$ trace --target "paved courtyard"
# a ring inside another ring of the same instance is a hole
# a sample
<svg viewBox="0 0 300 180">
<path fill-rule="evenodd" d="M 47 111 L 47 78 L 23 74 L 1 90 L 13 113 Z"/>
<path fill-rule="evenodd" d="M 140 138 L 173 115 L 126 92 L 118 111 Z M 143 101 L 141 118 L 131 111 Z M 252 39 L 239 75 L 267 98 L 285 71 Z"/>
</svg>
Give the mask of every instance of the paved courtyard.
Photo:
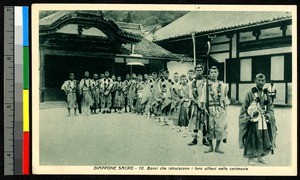
<svg viewBox="0 0 300 180">
<path fill-rule="evenodd" d="M 239 106 L 229 106 L 227 115 L 228 123 L 228 142 L 225 144 L 221 144 L 221 148 L 226 152 L 222 154 L 213 153 L 205 154 L 206 147 L 201 144 L 192 147 L 187 145 L 192 140 L 192 136 L 183 137 L 181 133 L 176 132 L 171 126 L 162 126 L 153 119 L 148 119 L 143 116 L 128 113 L 124 114 L 100 114 L 88 116 L 81 115 L 74 117 L 67 117 L 67 109 L 60 107 L 49 107 L 40 109 L 40 165 L 146 165 L 177 166 L 181 165 L 192 166 L 248 166 L 247 159 L 242 158 L 243 150 L 239 149 L 238 140 L 238 122 Z M 291 108 L 275 108 L 278 129 L 277 144 L 277 148 L 274 155 L 269 155 L 265 158 L 269 161 L 269 165 L 265 165 L 257 164 L 257 166 L 289 166 L 291 163 L 291 135 L 290 131 L 291 127 Z"/>
</svg>

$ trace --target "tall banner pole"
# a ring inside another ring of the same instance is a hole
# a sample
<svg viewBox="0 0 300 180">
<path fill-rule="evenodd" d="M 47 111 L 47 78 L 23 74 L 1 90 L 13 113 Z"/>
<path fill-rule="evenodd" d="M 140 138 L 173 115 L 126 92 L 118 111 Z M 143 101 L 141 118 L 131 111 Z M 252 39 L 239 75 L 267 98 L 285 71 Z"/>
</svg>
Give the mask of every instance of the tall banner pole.
<svg viewBox="0 0 300 180">
<path fill-rule="evenodd" d="M 193 55 L 194 69 L 196 66 L 196 44 L 195 33 L 194 32 L 190 35 L 192 35 L 193 47 Z"/>
<path fill-rule="evenodd" d="M 206 130 L 207 128 L 207 133 L 209 133 L 209 115 L 210 117 L 209 110 L 209 78 L 208 80 L 209 72 L 209 55 L 211 46 L 210 43 L 210 39 L 208 39 L 207 43 L 206 47 L 207 45 L 206 60 L 206 102 L 207 118 L 207 125 Z"/>
</svg>

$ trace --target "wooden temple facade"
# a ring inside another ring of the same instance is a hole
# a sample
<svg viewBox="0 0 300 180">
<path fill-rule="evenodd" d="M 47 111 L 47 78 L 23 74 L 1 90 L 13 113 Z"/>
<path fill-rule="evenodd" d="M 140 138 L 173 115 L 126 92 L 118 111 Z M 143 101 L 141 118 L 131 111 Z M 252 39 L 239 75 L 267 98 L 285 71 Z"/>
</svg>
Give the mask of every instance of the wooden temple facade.
<svg viewBox="0 0 300 180">
<path fill-rule="evenodd" d="M 130 74 L 130 66 L 125 64 L 133 61 L 142 62 L 145 66 L 132 67 L 132 72 L 139 74 L 151 73 L 151 72 L 166 68 L 168 61 L 177 60 L 175 55 L 155 44 L 143 38 L 143 34 L 134 32 L 140 30 L 139 25 L 122 23 L 118 24 L 113 21 L 106 19 L 101 11 L 61 11 L 48 16 L 40 20 L 39 24 L 40 72 L 40 96 L 41 102 L 52 100 L 64 100 L 64 95 L 60 88 L 62 84 L 68 77 L 72 71 L 75 75 L 75 79 L 79 80 L 82 78 L 85 71 L 89 71 L 91 77 L 94 73 L 101 74 L 108 70 L 112 76 L 112 74 L 119 76 L 124 80 L 126 74 Z M 132 56 L 132 54 L 139 54 L 139 56 Z"/>
<path fill-rule="evenodd" d="M 220 79 L 230 84 L 230 90 L 229 95 L 233 103 L 243 101 L 245 93 L 254 83 L 255 75 L 259 73 L 265 73 L 267 81 L 265 87 L 269 86 L 270 81 L 274 82 L 278 92 L 275 104 L 286 104 L 291 105 L 292 99 L 292 20 L 292 16 L 290 12 L 201 12 L 191 12 L 173 22 L 155 33 L 154 39 L 157 44 L 174 53 L 183 55 L 190 58 L 190 59 L 180 64 L 173 62 L 168 62 L 168 68 L 172 70 L 185 66 L 189 68 L 193 67 L 193 44 L 192 39 L 195 35 L 196 43 L 196 54 L 198 60 L 202 53 L 208 38 L 213 38 L 211 42 L 211 50 L 210 57 L 216 60 L 220 63 L 219 69 L 223 72 Z"/>
</svg>

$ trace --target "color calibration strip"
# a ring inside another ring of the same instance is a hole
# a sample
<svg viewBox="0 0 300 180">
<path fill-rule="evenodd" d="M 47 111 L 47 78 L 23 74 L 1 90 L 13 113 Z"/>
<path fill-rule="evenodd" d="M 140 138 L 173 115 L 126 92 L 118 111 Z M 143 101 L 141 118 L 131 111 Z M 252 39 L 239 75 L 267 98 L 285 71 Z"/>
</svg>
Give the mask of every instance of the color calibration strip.
<svg viewBox="0 0 300 180">
<path fill-rule="evenodd" d="M 29 133 L 29 52 L 28 45 L 29 47 L 28 38 L 28 7 L 14 6 L 5 6 L 4 9 L 4 81 L 4 175 L 29 175 L 29 164 L 30 160 L 29 151 L 30 146 L 29 141 L 30 134 Z"/>
<path fill-rule="evenodd" d="M 12 6 L 4 7 L 4 175 L 14 175 L 14 169 L 15 171 L 14 164 L 14 9 Z"/>
<path fill-rule="evenodd" d="M 14 32 L 13 36 L 14 42 L 14 47 L 13 51 L 14 57 L 14 108 L 13 136 L 14 168 L 14 175 L 24 175 L 29 174 L 29 65 L 28 42 L 28 7 L 15 6 L 13 10 L 14 12 L 13 20 L 14 20 Z"/>
<path fill-rule="evenodd" d="M 29 175 L 29 160 L 30 156 L 29 147 L 30 140 L 29 127 L 29 47 L 28 36 L 29 38 L 28 29 L 28 7 L 24 6 L 22 7 L 23 27 L 23 149 L 22 174 L 25 175 Z"/>
</svg>

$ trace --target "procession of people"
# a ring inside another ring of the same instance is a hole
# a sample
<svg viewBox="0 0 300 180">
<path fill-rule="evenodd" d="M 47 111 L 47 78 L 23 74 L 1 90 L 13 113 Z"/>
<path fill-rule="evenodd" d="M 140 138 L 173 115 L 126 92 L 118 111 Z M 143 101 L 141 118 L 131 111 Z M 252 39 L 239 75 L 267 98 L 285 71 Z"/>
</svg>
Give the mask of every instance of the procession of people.
<svg viewBox="0 0 300 180">
<path fill-rule="evenodd" d="M 138 116 L 144 116 L 151 120 L 155 120 L 162 126 L 171 126 L 176 132 L 181 133 L 184 138 L 191 138 L 191 142 L 186 145 L 191 146 L 198 145 L 199 132 L 202 131 L 202 145 L 208 148 L 203 153 L 211 153 L 213 152 L 221 154 L 225 153 L 221 147 L 221 143 L 227 143 L 227 130 L 226 107 L 229 103 L 229 99 L 227 96 L 229 90 L 228 85 L 218 79 L 219 71 L 215 65 L 209 68 L 206 76 L 204 72 L 205 68 L 202 64 L 197 64 L 195 69 L 191 69 L 185 74 L 174 73 L 172 78 L 168 70 L 163 70 L 149 74 L 127 74 L 126 79 L 122 81 L 120 76 L 110 75 L 108 71 L 100 75 L 94 73 L 91 79 L 88 70 L 84 74 L 84 78 L 79 81 L 75 80 L 75 75 L 70 72 L 69 79 L 64 82 L 62 89 L 66 94 L 68 117 L 72 116 L 71 110 L 74 109 L 74 116 L 78 115 L 77 111 L 85 116 L 112 113 L 134 113 Z M 263 89 L 265 82 L 265 76 L 261 73 L 256 76 L 256 86 L 249 90 L 242 105 L 239 117 L 239 139 L 240 147 L 244 149 L 244 157 L 249 159 L 249 165 L 255 165 L 254 158 L 258 158 L 257 162 L 267 164 L 263 157 L 274 151 L 277 126 L 276 126 L 273 108 L 273 98 L 268 89 Z"/>
</svg>

